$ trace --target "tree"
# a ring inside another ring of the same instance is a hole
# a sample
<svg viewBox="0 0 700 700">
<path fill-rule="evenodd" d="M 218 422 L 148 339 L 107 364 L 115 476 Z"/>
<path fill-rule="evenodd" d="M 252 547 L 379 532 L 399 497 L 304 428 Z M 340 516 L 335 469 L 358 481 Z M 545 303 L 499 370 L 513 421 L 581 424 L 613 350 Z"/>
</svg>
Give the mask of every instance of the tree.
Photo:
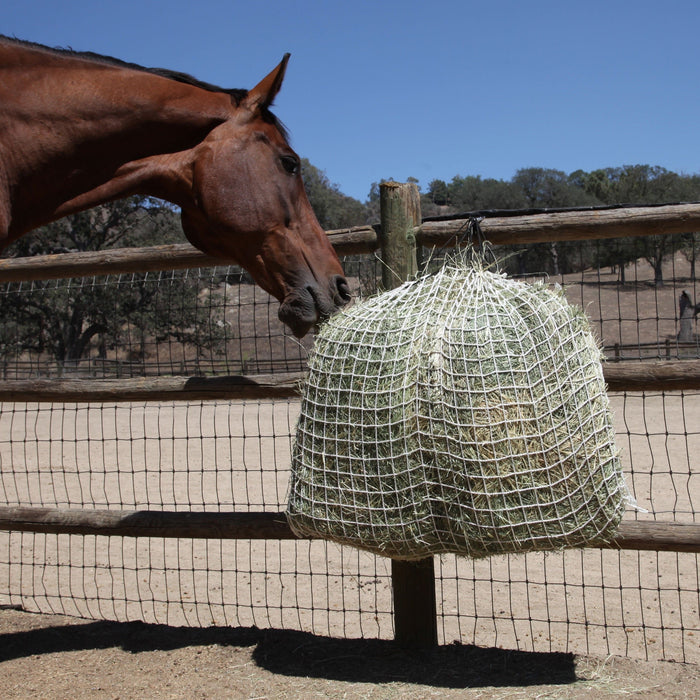
<svg viewBox="0 0 700 700">
<path fill-rule="evenodd" d="M 696 176 L 682 176 L 669 171 L 662 167 L 642 164 L 593 171 L 591 174 L 577 171 L 575 179 L 586 192 L 606 204 L 655 204 L 684 201 L 696 201 L 700 196 L 700 178 Z M 635 239 L 629 239 L 624 242 L 612 242 L 608 244 L 617 251 L 621 274 L 621 281 L 624 281 L 624 265 L 629 260 L 643 258 L 653 267 L 655 285 L 663 285 L 663 261 L 681 247 L 687 247 L 687 237 L 652 236 Z M 690 246 L 689 253 L 694 262 L 694 247 Z"/>
<path fill-rule="evenodd" d="M 368 222 L 378 222 L 380 219 L 380 185 L 385 182 L 389 182 L 393 180 L 393 178 L 383 179 L 378 182 L 372 182 L 367 198 L 366 205 L 368 212 Z"/>
<path fill-rule="evenodd" d="M 442 180 L 436 179 L 429 182 L 428 197 L 433 204 L 440 206 L 444 206 L 449 204 L 449 195 L 447 183 Z"/>
<path fill-rule="evenodd" d="M 612 184 L 607 170 L 599 169 L 588 173 L 582 170 L 578 170 L 570 174 L 568 180 L 571 185 L 587 193 L 596 203 L 601 204 L 609 203 L 612 196 Z"/>
<path fill-rule="evenodd" d="M 694 282 L 696 278 L 696 265 L 698 248 L 698 244 L 700 241 L 700 235 L 697 231 L 692 233 L 689 233 L 684 236 L 681 248 L 681 252 L 690 264 L 690 277 Z"/>
<path fill-rule="evenodd" d="M 100 250 L 108 248 L 160 244 L 184 240 L 178 213 L 171 205 L 152 198 L 139 196 L 134 196 L 112 202 L 69 216 L 48 224 L 22 237 L 13 243 L 8 252 L 13 257 Z"/>
<path fill-rule="evenodd" d="M 450 203 L 455 210 L 464 212 L 491 209 L 514 209 L 521 208 L 527 205 L 522 195 L 512 183 L 494 179 L 483 179 L 479 176 L 469 176 L 465 177 L 455 176 L 448 186 L 448 196 Z"/>
<path fill-rule="evenodd" d="M 128 284 L 106 285 L 102 279 L 62 280 L 35 283 L 28 289 L 9 284 L 6 293 L 0 296 L 0 312 L 4 322 L 0 340 L 0 353 L 6 356 L 24 352 L 49 353 L 61 367 L 75 367 L 97 339 L 100 354 L 122 345 L 126 334 L 134 332 L 142 341 L 147 335 L 162 340 L 171 336 L 202 349 L 220 340 L 219 326 L 212 324 L 213 332 L 203 339 L 197 332 L 198 325 L 208 312 L 195 302 L 199 291 L 196 281 L 183 277 L 168 281 L 177 287 L 178 311 L 173 313 L 158 304 L 159 286 L 146 275 L 129 276 Z M 169 205 L 138 197 L 131 197 L 76 214 L 52 223 L 17 241 L 11 252 L 19 255 L 98 250 L 116 245 L 144 245 L 182 239 L 177 213 Z"/>
<path fill-rule="evenodd" d="M 552 209 L 588 206 L 597 203 L 595 199 L 571 182 L 567 174 L 559 170 L 540 168 L 525 168 L 517 171 L 512 180 L 512 185 L 520 192 L 526 207 Z M 545 243 L 516 248 L 520 267 L 530 269 L 531 264 L 539 264 L 539 271 L 558 275 L 572 270 L 576 265 L 572 260 L 575 251 L 570 244 L 553 241 Z"/>
<path fill-rule="evenodd" d="M 566 173 L 557 170 L 540 168 L 525 168 L 517 171 L 512 181 L 513 185 L 520 190 L 528 206 L 532 208 L 563 208 L 595 205 L 599 203 L 597 199 L 571 182 L 569 177 Z"/>
<path fill-rule="evenodd" d="M 341 193 L 338 186 L 331 183 L 325 173 L 312 165 L 307 159 L 302 159 L 302 169 L 306 191 L 313 209 L 322 227 L 327 230 L 344 228 L 368 223 L 368 208 L 357 200 Z"/>
</svg>

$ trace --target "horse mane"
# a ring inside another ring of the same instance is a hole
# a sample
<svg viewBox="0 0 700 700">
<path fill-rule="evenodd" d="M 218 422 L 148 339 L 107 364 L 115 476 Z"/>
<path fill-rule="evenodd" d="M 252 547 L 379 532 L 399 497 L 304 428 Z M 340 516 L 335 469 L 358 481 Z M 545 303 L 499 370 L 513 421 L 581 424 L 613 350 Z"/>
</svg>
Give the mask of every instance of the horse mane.
<svg viewBox="0 0 700 700">
<path fill-rule="evenodd" d="M 186 84 L 211 92 L 223 93 L 230 96 L 237 107 L 249 92 L 245 89 L 236 89 L 224 88 L 198 79 L 186 73 L 162 68 L 150 68 L 112 57 L 88 51 L 75 51 L 69 48 L 55 47 L 49 47 L 38 43 L 6 36 L 0 33 L 0 43 L 9 43 L 57 55 L 73 57 L 97 63 L 130 69 L 148 73 Z M 277 128 L 285 140 L 289 142 L 289 133 L 285 126 L 270 110 L 266 108 L 261 111 L 263 119 Z"/>
<path fill-rule="evenodd" d="M 182 72 L 156 67 L 146 67 L 109 56 L 87 51 L 76 51 L 70 48 L 56 47 L 50 47 L 33 42 L 0 35 L 0 42 L 4 42 L 19 45 L 53 54 L 78 58 L 93 62 L 149 73 L 194 86 L 212 92 L 218 92 L 230 95 L 238 105 L 246 95 L 248 91 L 244 89 L 227 89 L 201 80 Z"/>
</svg>

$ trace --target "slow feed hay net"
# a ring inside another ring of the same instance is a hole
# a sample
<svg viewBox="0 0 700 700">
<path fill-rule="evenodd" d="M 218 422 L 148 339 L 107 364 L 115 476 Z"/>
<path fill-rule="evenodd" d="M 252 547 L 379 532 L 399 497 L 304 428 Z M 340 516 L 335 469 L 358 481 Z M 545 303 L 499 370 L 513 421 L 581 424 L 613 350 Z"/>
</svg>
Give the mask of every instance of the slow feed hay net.
<svg viewBox="0 0 700 700">
<path fill-rule="evenodd" d="M 438 272 L 358 304 L 328 321 L 318 335 L 310 362 L 294 448 L 287 519 L 297 534 L 326 538 L 395 558 L 412 559 L 445 552 L 476 556 L 580 546 L 612 538 L 628 501 L 615 442 L 599 349 L 583 312 L 569 305 L 562 292 L 515 281 L 475 264 L 452 263 Z"/>
</svg>

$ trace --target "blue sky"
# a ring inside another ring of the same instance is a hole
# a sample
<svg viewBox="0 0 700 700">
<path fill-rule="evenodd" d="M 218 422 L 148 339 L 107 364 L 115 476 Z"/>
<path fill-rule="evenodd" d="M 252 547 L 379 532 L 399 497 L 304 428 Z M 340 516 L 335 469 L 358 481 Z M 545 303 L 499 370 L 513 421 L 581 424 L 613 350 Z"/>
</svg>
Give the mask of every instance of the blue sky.
<svg viewBox="0 0 700 700">
<path fill-rule="evenodd" d="M 294 148 L 318 167 L 347 194 L 364 201 L 372 183 L 384 178 L 417 177 L 424 191 L 432 179 L 450 180 L 455 174 L 510 179 L 519 167 L 545 167 L 566 171 L 645 163 L 688 174 L 700 173 L 698 137 L 700 130 L 700 4 L 695 0 L 617 0 L 578 2 L 566 0 L 469 0 L 395 1 L 247 0 L 140 0 L 26 0 L 2 3 L 0 33 L 49 45 L 99 52 L 144 65 L 177 69 L 222 86 L 249 88 L 275 66 L 287 50 L 293 55 L 274 111 L 290 129 Z"/>
</svg>

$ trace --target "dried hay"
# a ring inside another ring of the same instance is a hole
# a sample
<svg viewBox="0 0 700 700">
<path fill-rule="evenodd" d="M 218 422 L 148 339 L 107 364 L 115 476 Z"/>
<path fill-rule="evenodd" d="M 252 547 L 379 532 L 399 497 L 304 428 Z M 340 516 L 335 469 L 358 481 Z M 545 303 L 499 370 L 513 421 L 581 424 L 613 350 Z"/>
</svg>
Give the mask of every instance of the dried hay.
<svg viewBox="0 0 700 700">
<path fill-rule="evenodd" d="M 617 452 L 598 348 L 584 313 L 568 304 L 562 293 L 515 281 L 475 264 L 452 263 L 438 272 L 358 304 L 328 321 L 319 332 L 310 363 L 294 449 L 287 519 L 297 534 L 326 538 L 396 558 L 413 559 L 451 551 L 472 557 L 585 545 L 612 538 L 628 500 Z"/>
</svg>

